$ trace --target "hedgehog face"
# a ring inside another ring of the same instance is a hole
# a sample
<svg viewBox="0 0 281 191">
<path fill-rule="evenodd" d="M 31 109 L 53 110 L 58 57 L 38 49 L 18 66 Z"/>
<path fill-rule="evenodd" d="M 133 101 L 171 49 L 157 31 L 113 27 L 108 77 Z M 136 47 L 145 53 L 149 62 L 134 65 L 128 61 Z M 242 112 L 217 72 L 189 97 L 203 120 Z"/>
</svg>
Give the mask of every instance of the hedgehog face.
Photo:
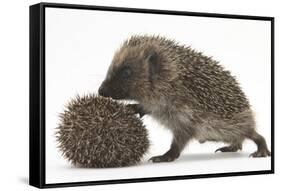
<svg viewBox="0 0 281 191">
<path fill-rule="evenodd" d="M 114 99 L 129 99 L 129 84 L 131 79 L 132 71 L 130 67 L 126 66 L 123 67 L 115 70 L 112 74 L 108 74 L 106 78 L 101 85 L 98 91 L 100 95 L 106 97 L 110 97 Z"/>
<path fill-rule="evenodd" d="M 151 90 L 151 84 L 155 77 L 158 70 L 158 66 L 157 61 L 158 59 L 156 51 L 154 49 L 147 47 L 146 48 L 137 46 L 131 47 L 124 46 L 118 51 L 117 51 L 108 70 L 106 78 L 101 85 L 99 89 L 99 94 L 106 97 L 110 97 L 114 99 L 130 99 L 140 101 L 144 97 L 148 95 Z"/>
</svg>

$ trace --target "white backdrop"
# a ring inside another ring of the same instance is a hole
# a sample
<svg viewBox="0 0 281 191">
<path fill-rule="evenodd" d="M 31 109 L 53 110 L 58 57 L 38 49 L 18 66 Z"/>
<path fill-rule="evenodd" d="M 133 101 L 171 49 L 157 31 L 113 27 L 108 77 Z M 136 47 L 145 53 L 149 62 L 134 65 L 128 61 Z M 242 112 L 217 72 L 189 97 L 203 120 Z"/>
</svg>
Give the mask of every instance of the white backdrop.
<svg viewBox="0 0 281 191">
<path fill-rule="evenodd" d="M 28 82 L 28 51 L 28 28 L 28 6 L 41 1 L 35 0 L 22 1 L 20 0 L 3 1 L 0 8 L 1 23 L 0 40 L 1 42 L 0 46 L 1 54 L 0 61 L 2 68 L 0 72 L 1 99 L 0 100 L 1 127 L 0 142 L 1 151 L 0 166 L 1 190 L 38 190 L 35 188 L 28 186 L 28 94 L 29 87 Z M 198 0 L 182 1 L 178 0 L 158 2 L 160 1 L 142 0 L 137 1 L 123 0 L 116 1 L 114 0 L 98 0 L 94 1 L 90 0 L 57 0 L 56 2 L 83 4 L 91 4 L 113 6 L 135 7 L 144 8 L 165 9 L 189 11 L 221 13 L 257 15 L 264 15 L 276 17 L 276 75 L 276 133 L 276 174 L 272 175 L 249 176 L 237 177 L 219 178 L 157 182 L 110 185 L 105 185 L 93 187 L 87 187 L 59 188 L 51 190 L 91 190 L 95 189 L 100 190 L 151 190 L 155 189 L 168 190 L 176 189 L 181 190 L 227 190 L 231 191 L 244 190 L 253 190 L 260 191 L 280 186 L 281 170 L 278 161 L 280 161 L 280 152 L 278 152 L 281 143 L 279 137 L 280 133 L 279 126 L 281 125 L 279 116 L 281 112 L 280 102 L 281 90 L 279 85 L 281 81 L 280 72 L 280 57 L 278 53 L 281 41 L 279 35 L 281 31 L 280 24 L 281 15 L 279 2 L 274 0 L 263 1 L 239 0 L 232 1 L 216 0 L 210 1 Z"/>
<path fill-rule="evenodd" d="M 46 182 L 51 183 L 132 178 L 168 176 L 178 175 L 263 170 L 270 170 L 270 158 L 248 158 L 248 155 L 257 149 L 251 141 L 245 142 L 242 153 L 223 153 L 214 154 L 215 149 L 223 145 L 208 142 L 202 145 L 195 142 L 190 143 L 177 161 L 172 163 L 152 164 L 147 164 L 147 159 L 155 155 L 162 154 L 170 148 L 171 134 L 149 117 L 145 117 L 144 121 L 149 131 L 150 140 L 152 144 L 141 165 L 127 168 L 101 169 L 84 169 L 72 167 L 61 155 L 56 147 L 54 133 L 59 121 L 58 113 L 63 111 L 64 105 L 77 94 L 92 93 L 97 93 L 98 88 L 105 77 L 106 72 L 115 51 L 125 39 L 135 34 L 159 35 L 174 39 L 182 44 L 190 45 L 194 48 L 201 51 L 219 61 L 236 76 L 242 87 L 248 96 L 256 116 L 258 130 L 266 139 L 270 148 L 271 117 L 270 108 L 270 66 L 271 62 L 270 37 L 270 21 L 264 21 L 178 16 L 132 13 L 111 12 L 71 9 L 47 8 L 46 13 L 46 138 Z"/>
</svg>

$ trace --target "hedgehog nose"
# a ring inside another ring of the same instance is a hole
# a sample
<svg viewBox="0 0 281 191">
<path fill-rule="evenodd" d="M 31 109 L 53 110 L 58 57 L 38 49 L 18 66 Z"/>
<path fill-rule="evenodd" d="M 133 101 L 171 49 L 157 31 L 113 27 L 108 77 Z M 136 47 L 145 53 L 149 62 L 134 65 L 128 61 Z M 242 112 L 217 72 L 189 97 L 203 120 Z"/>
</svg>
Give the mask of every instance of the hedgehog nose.
<svg viewBox="0 0 281 191">
<path fill-rule="evenodd" d="M 98 91 L 99 95 L 106 97 L 108 97 L 108 89 L 102 84 L 99 89 Z"/>
</svg>

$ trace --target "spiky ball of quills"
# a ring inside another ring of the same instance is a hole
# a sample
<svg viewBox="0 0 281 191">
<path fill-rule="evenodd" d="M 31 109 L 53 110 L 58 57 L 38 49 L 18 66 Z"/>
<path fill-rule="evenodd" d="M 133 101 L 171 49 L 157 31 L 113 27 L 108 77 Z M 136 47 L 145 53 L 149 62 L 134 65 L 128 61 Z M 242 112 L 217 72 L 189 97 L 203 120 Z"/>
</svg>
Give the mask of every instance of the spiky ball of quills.
<svg viewBox="0 0 281 191">
<path fill-rule="evenodd" d="M 148 133 L 140 118 L 136 116 L 132 110 L 124 104 L 115 101 L 109 98 L 106 98 L 92 94 L 93 95 L 78 96 L 70 101 L 67 105 L 63 113 L 60 114 L 60 122 L 56 132 L 56 137 L 59 144 L 59 148 L 65 158 L 66 158 L 75 166 L 81 167 L 96 168 L 115 167 L 130 166 L 139 163 L 149 146 Z"/>
</svg>

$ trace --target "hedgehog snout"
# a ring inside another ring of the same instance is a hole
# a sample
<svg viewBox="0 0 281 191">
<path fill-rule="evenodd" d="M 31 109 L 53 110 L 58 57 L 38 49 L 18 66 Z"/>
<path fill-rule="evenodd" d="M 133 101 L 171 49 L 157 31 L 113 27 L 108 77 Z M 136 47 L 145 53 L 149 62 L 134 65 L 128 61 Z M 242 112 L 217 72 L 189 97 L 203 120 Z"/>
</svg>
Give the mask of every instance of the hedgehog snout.
<svg viewBox="0 0 281 191">
<path fill-rule="evenodd" d="M 109 88 L 107 88 L 107 85 L 106 87 L 105 82 L 103 82 L 99 88 L 98 91 L 99 95 L 100 95 L 104 97 L 110 97 L 109 91 L 110 93 Z"/>
</svg>

